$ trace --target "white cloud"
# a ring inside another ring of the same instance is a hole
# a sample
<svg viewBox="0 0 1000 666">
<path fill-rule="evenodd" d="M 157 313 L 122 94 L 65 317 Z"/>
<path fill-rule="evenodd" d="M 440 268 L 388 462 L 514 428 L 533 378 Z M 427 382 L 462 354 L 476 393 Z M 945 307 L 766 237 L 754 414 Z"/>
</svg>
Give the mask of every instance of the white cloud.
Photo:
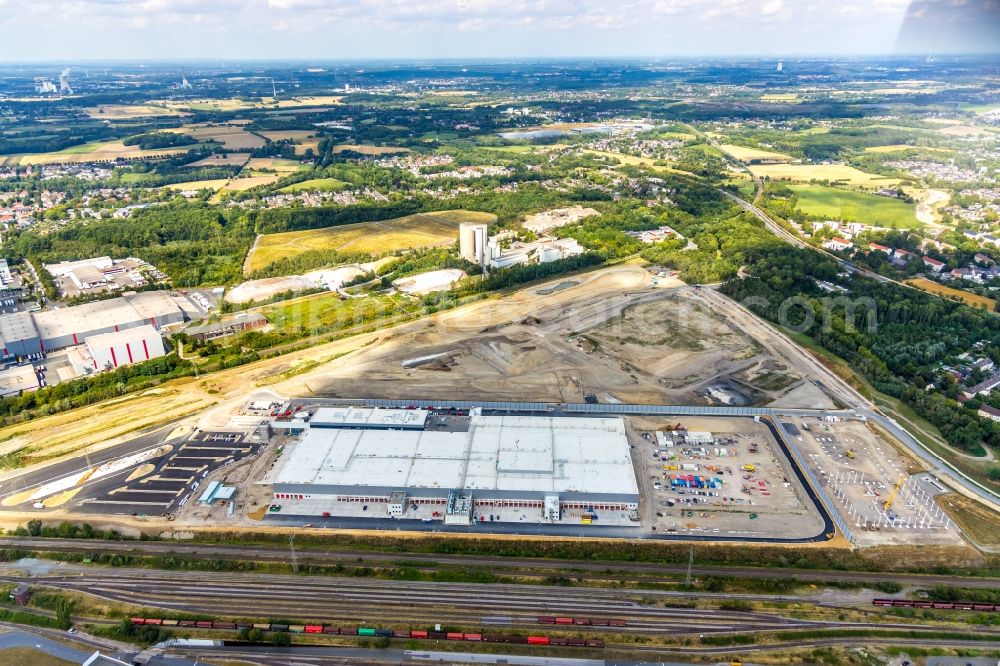
<svg viewBox="0 0 1000 666">
<path fill-rule="evenodd" d="M 803 53 L 860 44 L 866 52 L 889 48 L 909 0 L 561 0 L 16 0 L 0 0 L 0 19 L 6 27 L 0 46 L 0 58 L 16 58 L 26 50 L 41 57 L 63 55 L 131 57 L 156 54 L 160 57 L 272 57 L 429 57 L 437 54 L 481 56 L 542 55 L 676 55 L 686 53 L 778 52 Z M 125 50 L 130 31 L 142 29 L 144 49 Z M 122 48 L 120 53 L 105 52 L 109 48 Z"/>
</svg>

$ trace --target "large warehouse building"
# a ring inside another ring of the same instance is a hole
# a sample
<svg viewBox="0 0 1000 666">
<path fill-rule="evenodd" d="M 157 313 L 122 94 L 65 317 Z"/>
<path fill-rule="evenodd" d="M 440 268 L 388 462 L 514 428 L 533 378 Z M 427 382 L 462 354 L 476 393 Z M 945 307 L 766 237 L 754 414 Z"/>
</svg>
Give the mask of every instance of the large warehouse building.
<svg viewBox="0 0 1000 666">
<path fill-rule="evenodd" d="M 354 408 L 352 414 L 336 414 L 331 410 L 304 429 L 297 442 L 283 456 L 273 478 L 274 499 L 337 502 L 386 503 L 390 515 L 400 515 L 411 505 L 438 504 L 445 508 L 444 521 L 454 516 L 465 522 L 472 520 L 473 506 L 540 508 L 545 519 L 557 520 L 562 509 L 594 507 L 628 512 L 638 507 L 639 493 L 622 419 L 532 416 L 484 416 L 474 410 L 468 422 L 468 430 L 452 431 L 422 429 L 425 414 L 418 410 L 409 419 L 393 415 L 408 410 L 365 410 Z"/>
<path fill-rule="evenodd" d="M 82 344 L 90 336 L 148 325 L 159 327 L 184 321 L 183 311 L 168 293 L 152 291 L 129 294 L 116 298 L 88 303 L 68 308 L 39 312 L 34 315 L 35 323 L 46 351 Z"/>
<path fill-rule="evenodd" d="M 43 351 L 42 343 L 31 315 L 26 312 L 15 312 L 0 316 L 0 344 L 4 358 L 11 357 L 26 357 Z"/>
<path fill-rule="evenodd" d="M 106 333 L 89 336 L 86 340 L 86 347 L 95 370 L 112 369 L 124 365 L 129 365 L 164 356 L 166 352 L 161 335 L 149 324 L 116 332 Z"/>
</svg>

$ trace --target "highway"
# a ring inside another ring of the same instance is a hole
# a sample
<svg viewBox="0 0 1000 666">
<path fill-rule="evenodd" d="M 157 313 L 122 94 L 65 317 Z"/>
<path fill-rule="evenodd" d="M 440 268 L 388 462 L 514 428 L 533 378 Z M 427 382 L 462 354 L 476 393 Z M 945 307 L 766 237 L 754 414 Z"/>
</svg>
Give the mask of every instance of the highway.
<svg viewBox="0 0 1000 666">
<path fill-rule="evenodd" d="M 612 574 L 616 580 L 643 580 L 648 582 L 671 583 L 687 572 L 687 566 L 658 563 L 620 562 L 533 558 L 506 558 L 428 553 L 385 553 L 329 548 L 301 544 L 296 546 L 296 556 L 300 566 L 312 563 L 328 565 L 387 567 L 403 566 L 423 570 L 432 570 L 444 567 L 485 567 L 499 575 L 544 576 L 570 571 L 601 578 Z M 0 547 L 37 551 L 82 553 L 103 552 L 142 555 L 290 563 L 290 554 L 287 546 L 238 545 L 145 541 L 107 541 L 99 539 L 57 539 L 1 537 Z M 941 585 L 971 588 L 995 589 L 1000 587 L 1000 578 L 951 575 L 897 573 L 889 571 L 869 572 L 736 566 L 711 566 L 694 564 L 691 570 L 695 576 L 722 576 L 746 578 L 798 579 L 813 582 L 844 582 L 877 584 L 884 581 L 893 581 L 905 586 L 925 588 Z"/>
</svg>

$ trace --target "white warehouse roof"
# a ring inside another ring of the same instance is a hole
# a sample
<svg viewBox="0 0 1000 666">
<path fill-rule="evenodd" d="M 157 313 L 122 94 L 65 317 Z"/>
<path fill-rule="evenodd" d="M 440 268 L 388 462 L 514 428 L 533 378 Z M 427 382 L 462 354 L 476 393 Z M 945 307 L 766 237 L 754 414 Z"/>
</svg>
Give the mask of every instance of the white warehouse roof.
<svg viewBox="0 0 1000 666">
<path fill-rule="evenodd" d="M 526 416 L 472 416 L 468 433 L 415 430 L 309 428 L 294 446 L 274 478 L 274 484 L 346 488 L 437 489 L 548 494 L 620 495 L 639 496 L 623 419 Z"/>
<path fill-rule="evenodd" d="M 347 427 L 390 428 L 423 428 L 430 412 L 422 409 L 409 410 L 405 409 L 383 409 L 352 407 L 327 407 L 318 409 L 309 422 L 312 427 L 326 428 Z"/>
</svg>

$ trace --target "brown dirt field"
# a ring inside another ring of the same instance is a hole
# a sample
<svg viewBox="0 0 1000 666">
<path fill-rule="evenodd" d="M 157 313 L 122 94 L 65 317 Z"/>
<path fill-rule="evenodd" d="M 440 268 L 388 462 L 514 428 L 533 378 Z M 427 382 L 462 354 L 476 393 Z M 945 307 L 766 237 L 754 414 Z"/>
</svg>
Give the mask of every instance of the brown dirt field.
<svg viewBox="0 0 1000 666">
<path fill-rule="evenodd" d="M 905 283 L 919 288 L 930 293 L 950 298 L 955 298 L 959 299 L 971 307 L 978 308 L 983 308 L 990 312 L 994 311 L 996 307 L 996 301 L 987 297 L 976 294 L 966 291 L 946 286 L 925 278 L 915 278 L 904 281 Z"/>
<path fill-rule="evenodd" d="M 963 495 L 956 493 L 949 493 L 938 498 L 938 503 L 959 526 L 969 538 L 982 548 L 991 550 L 1000 549 L 1000 515 L 981 504 Z"/>
</svg>

